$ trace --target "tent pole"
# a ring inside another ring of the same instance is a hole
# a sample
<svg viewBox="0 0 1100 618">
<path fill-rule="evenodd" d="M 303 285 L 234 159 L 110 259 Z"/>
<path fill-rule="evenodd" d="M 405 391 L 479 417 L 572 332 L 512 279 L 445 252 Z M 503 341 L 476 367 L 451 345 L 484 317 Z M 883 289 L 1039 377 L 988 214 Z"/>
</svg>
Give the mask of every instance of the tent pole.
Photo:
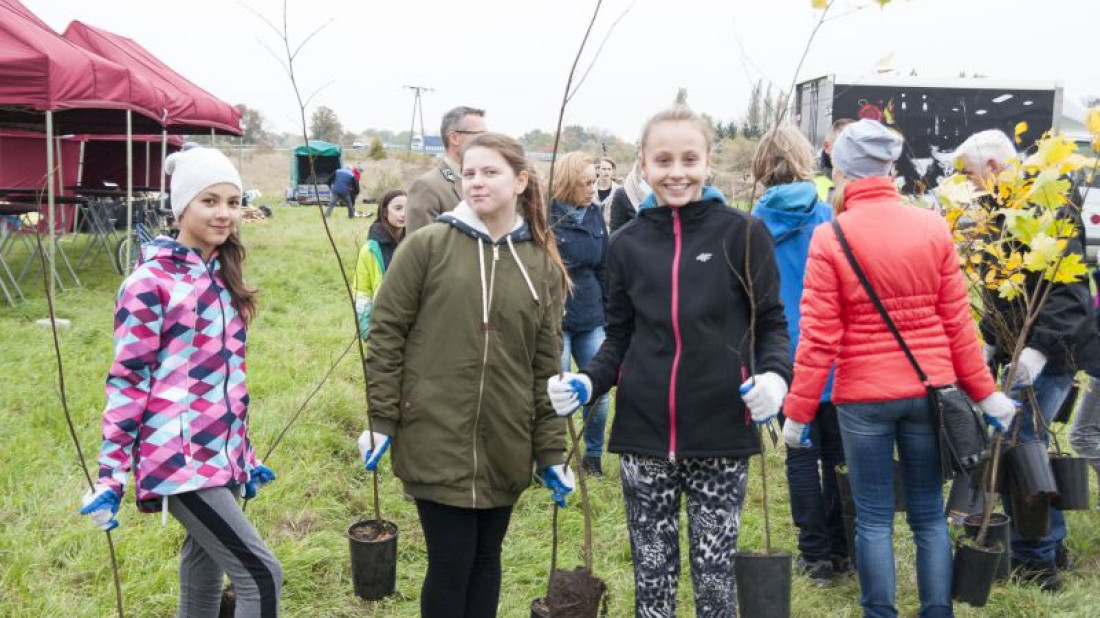
<svg viewBox="0 0 1100 618">
<path fill-rule="evenodd" d="M 78 186 L 82 186 L 85 161 L 85 151 L 86 141 L 81 140 L 79 147 L 79 156 L 77 174 L 76 183 Z"/>
<path fill-rule="evenodd" d="M 211 128 L 210 137 L 211 135 L 211 147 L 216 147 L 215 133 L 215 129 Z"/>
<path fill-rule="evenodd" d="M 64 152 L 62 146 L 62 136 L 56 134 L 55 139 L 55 150 L 57 162 L 56 190 L 64 197 L 64 179 L 63 166 Z M 76 221 L 74 217 L 73 226 L 73 231 L 76 232 Z M 64 225 L 62 231 L 62 237 L 67 232 Z"/>
<path fill-rule="evenodd" d="M 49 236 L 49 241 L 47 249 L 48 255 L 48 267 L 50 271 L 47 275 L 50 282 L 49 290 L 50 298 L 55 295 L 55 280 L 56 276 L 54 227 L 56 214 L 55 210 L 54 173 L 54 161 L 53 140 L 54 132 L 52 111 L 46 111 L 46 128 L 47 179 L 47 224 Z"/>
<path fill-rule="evenodd" d="M 163 210 L 166 204 L 166 185 L 165 162 L 167 155 L 167 131 L 166 128 L 162 130 L 161 153 L 160 176 L 160 206 Z"/>
<path fill-rule="evenodd" d="M 129 238 L 132 244 L 131 249 L 131 255 L 134 250 L 140 251 L 140 243 L 132 236 L 133 232 L 132 225 L 133 208 L 132 193 L 133 170 L 132 159 L 133 155 L 132 140 L 132 114 L 131 110 L 126 110 L 126 142 L 127 164 L 126 191 L 127 221 L 127 234 L 126 238 Z M 128 255 L 123 270 L 123 275 L 126 276 L 130 274 L 132 265 Z"/>
<path fill-rule="evenodd" d="M 145 169 L 144 186 L 147 187 L 150 185 L 150 159 L 151 145 L 149 141 L 145 141 Z"/>
</svg>

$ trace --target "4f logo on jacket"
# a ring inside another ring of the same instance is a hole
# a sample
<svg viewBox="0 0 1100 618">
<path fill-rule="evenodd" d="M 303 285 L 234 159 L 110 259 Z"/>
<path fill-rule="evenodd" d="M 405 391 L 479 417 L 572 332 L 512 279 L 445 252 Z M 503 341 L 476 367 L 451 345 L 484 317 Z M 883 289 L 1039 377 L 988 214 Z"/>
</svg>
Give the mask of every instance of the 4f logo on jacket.
<svg viewBox="0 0 1100 618">
<path fill-rule="evenodd" d="M 704 263 L 708 262 L 712 257 L 712 253 L 700 253 L 696 258 L 697 261 Z"/>
</svg>

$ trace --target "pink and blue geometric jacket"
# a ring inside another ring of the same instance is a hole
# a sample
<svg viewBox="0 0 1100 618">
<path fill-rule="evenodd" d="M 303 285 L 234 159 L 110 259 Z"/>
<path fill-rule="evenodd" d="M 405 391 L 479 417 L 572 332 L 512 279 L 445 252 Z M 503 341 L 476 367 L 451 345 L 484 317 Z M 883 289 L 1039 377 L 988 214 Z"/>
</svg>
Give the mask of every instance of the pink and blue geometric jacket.
<svg viewBox="0 0 1100 618">
<path fill-rule="evenodd" d="M 107 404 L 102 419 L 103 440 L 99 458 L 99 482 L 124 495 L 128 470 L 134 469 L 138 507 L 144 511 L 157 511 L 162 497 L 208 488 L 244 484 L 257 463 L 247 430 L 248 397 L 245 381 L 246 327 L 220 277 L 216 254 L 205 264 L 198 251 L 186 247 L 163 235 L 144 248 L 143 261 L 121 285 L 116 304 L 113 361 L 106 383 Z"/>
</svg>

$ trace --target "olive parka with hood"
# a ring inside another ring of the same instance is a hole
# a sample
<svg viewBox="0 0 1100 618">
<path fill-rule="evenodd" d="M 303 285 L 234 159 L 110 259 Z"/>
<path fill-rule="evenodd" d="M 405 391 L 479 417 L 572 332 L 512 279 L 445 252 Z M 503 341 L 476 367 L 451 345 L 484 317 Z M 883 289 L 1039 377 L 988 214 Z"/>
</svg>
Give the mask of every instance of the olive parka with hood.
<svg viewBox="0 0 1100 618">
<path fill-rule="evenodd" d="M 392 463 L 408 494 L 416 498 L 464 508 L 491 508 L 512 505 L 532 481 L 532 470 L 564 462 L 564 421 L 556 416 L 545 390 L 546 380 L 558 371 L 561 333 L 562 276 L 534 241 L 526 222 L 517 216 L 516 228 L 495 242 L 469 205 L 461 202 L 454 210 L 408 237 L 398 248 L 376 299 L 371 320 L 371 342 L 368 359 L 370 411 L 374 431 L 392 436 Z"/>
</svg>

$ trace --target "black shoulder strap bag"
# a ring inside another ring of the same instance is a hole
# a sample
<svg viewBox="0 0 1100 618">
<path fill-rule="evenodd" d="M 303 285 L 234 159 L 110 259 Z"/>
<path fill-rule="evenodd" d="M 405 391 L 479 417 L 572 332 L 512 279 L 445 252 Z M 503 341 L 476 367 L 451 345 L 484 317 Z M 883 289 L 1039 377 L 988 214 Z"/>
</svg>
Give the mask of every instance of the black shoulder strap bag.
<svg viewBox="0 0 1100 618">
<path fill-rule="evenodd" d="M 969 396 L 956 385 L 933 386 L 923 371 L 859 264 L 838 222 L 834 218 L 832 226 L 850 265 L 857 277 L 926 389 L 931 411 L 933 425 L 937 434 L 941 467 L 945 479 L 950 479 L 957 473 L 970 470 L 980 463 L 982 454 L 989 444 L 988 438 L 980 412 Z"/>
</svg>

